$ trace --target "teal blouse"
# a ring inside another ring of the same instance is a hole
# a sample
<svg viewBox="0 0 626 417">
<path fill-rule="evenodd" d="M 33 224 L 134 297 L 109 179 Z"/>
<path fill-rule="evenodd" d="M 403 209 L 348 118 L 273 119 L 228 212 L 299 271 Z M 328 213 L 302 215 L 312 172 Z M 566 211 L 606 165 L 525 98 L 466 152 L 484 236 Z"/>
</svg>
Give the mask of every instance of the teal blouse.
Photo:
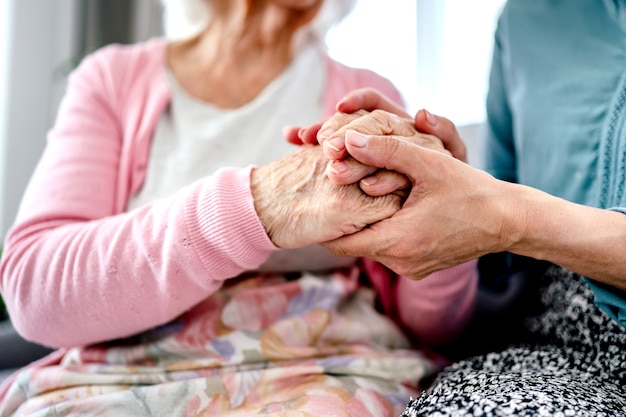
<svg viewBox="0 0 626 417">
<path fill-rule="evenodd" d="M 573 202 L 626 213 L 626 0 L 509 0 L 502 11 L 497 28 L 487 104 L 488 122 L 485 168 L 497 178 L 528 185 Z M 587 280 L 595 294 L 597 304 L 626 328 L 626 293 L 592 280 Z"/>
</svg>

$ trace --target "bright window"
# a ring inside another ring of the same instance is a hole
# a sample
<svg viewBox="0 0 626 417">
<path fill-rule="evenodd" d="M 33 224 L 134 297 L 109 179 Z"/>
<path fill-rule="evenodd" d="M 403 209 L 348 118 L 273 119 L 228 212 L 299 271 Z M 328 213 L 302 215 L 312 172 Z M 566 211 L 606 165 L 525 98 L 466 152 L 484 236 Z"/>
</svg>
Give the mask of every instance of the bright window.
<svg viewBox="0 0 626 417">
<path fill-rule="evenodd" d="M 327 38 L 329 53 L 332 57 L 350 66 L 368 68 L 390 79 L 402 93 L 409 109 L 415 109 L 417 93 L 417 50 L 416 27 L 417 5 L 416 1 L 397 0 L 373 1 L 369 0 L 359 0 L 351 14 L 339 25 L 330 31 Z"/>
<path fill-rule="evenodd" d="M 463 0 L 389 0 L 377 2 L 369 0 L 359 0 L 353 13 L 329 33 L 328 42 L 331 56 L 349 65 L 369 68 L 389 78 L 402 92 L 409 109 L 413 113 L 423 107 L 448 117 L 460 125 L 481 122 L 485 119 L 484 105 L 495 23 L 504 0 L 482 0 L 478 2 Z"/>
</svg>

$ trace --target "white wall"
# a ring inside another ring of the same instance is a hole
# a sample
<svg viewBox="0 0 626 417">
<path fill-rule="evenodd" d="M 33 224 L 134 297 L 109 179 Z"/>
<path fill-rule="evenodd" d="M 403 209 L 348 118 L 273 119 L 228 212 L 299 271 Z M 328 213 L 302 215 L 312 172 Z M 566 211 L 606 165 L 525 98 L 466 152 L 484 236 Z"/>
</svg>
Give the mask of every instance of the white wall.
<svg viewBox="0 0 626 417">
<path fill-rule="evenodd" d="M 417 39 L 416 34 L 417 2 L 402 0 L 387 0 L 381 1 L 359 0 L 351 14 L 339 25 L 331 30 L 327 37 L 328 49 L 330 56 L 350 66 L 367 68 L 375 71 L 391 80 L 401 92 L 409 110 L 413 112 L 417 110 L 418 89 L 417 84 Z"/>
<path fill-rule="evenodd" d="M 2 0 L 1 31 L 3 48 L 0 52 L 0 93 L 0 232 L 3 237 L 12 223 L 26 185 L 44 147 L 46 133 L 53 120 L 58 101 L 64 90 L 65 78 L 61 70 L 72 57 L 75 24 L 76 0 Z"/>
<path fill-rule="evenodd" d="M 485 118 L 485 101 L 495 25 L 504 0 L 481 0 L 479 5 L 475 2 L 464 0 L 418 0 L 418 46 L 417 50 L 418 72 L 418 91 L 421 104 L 436 113 L 442 114 L 462 125 L 482 122 Z"/>
</svg>

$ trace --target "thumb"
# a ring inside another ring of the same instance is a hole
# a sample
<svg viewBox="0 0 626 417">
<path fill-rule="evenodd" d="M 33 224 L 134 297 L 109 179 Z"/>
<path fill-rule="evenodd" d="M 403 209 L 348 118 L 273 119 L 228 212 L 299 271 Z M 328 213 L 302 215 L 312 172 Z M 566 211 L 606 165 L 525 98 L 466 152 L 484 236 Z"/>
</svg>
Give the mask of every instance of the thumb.
<svg viewBox="0 0 626 417">
<path fill-rule="evenodd" d="M 467 151 L 466 146 L 461 138 L 455 125 L 449 119 L 439 116 L 435 116 L 426 109 L 422 109 L 416 113 L 414 120 L 416 129 L 420 132 L 430 134 L 440 139 L 447 150 L 456 158 L 467 163 Z"/>
<path fill-rule="evenodd" d="M 353 158 L 362 164 L 375 167 L 399 172 L 406 175 L 413 182 L 415 175 L 414 168 L 417 160 L 423 156 L 419 153 L 427 150 L 416 145 L 393 136 L 367 136 L 352 130 L 347 130 L 345 137 L 346 149 Z"/>
</svg>

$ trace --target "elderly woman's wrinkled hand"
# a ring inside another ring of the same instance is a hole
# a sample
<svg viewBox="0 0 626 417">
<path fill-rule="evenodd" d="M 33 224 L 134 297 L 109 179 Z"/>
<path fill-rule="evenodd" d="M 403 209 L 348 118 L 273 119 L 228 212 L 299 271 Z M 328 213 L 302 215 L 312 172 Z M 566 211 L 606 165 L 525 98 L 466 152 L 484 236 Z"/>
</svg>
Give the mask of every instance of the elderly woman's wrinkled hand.
<svg viewBox="0 0 626 417">
<path fill-rule="evenodd" d="M 292 143 L 300 145 L 313 144 L 321 144 L 329 161 L 326 172 L 329 178 L 335 183 L 344 185 L 360 182 L 360 187 L 370 196 L 380 196 L 393 192 L 406 189 L 410 186 L 410 182 L 405 176 L 392 171 L 367 166 L 356 161 L 347 154 L 344 143 L 346 134 L 356 134 L 360 133 L 384 135 L 392 134 L 405 137 L 411 142 L 446 152 L 439 139 L 432 135 L 420 134 L 413 125 L 413 120 L 405 113 L 384 111 L 374 109 L 373 111 L 357 109 L 348 113 L 338 112 L 326 121 L 316 123 L 304 128 L 298 128 L 294 126 L 286 126 L 283 131 L 286 140 Z"/>
<path fill-rule="evenodd" d="M 296 144 L 321 144 L 328 159 L 327 175 L 335 184 L 351 184 L 359 182 L 361 189 L 371 196 L 379 196 L 399 190 L 408 191 L 411 185 L 407 177 L 391 170 L 374 168 L 358 162 L 351 157 L 346 150 L 345 141 L 347 135 L 357 136 L 361 134 L 368 136 L 394 136 L 402 140 L 452 156 L 462 161 L 467 162 L 467 152 L 465 144 L 459 135 L 455 125 L 448 119 L 434 115 L 425 110 L 420 110 L 413 119 L 400 107 L 378 91 L 369 88 L 350 91 L 337 105 L 338 112 L 323 123 L 319 122 L 304 128 L 286 126 L 283 133 L 287 141 Z"/>
<path fill-rule="evenodd" d="M 365 194 L 357 184 L 345 185 L 333 184 L 324 173 L 328 162 L 320 146 L 305 146 L 301 150 L 290 156 L 254 169 L 251 176 L 251 188 L 256 211 L 269 237 L 276 246 L 283 248 L 296 248 L 332 240 L 358 231 L 369 225 L 391 216 L 401 207 L 404 196 L 400 193 L 392 193 L 376 197 Z"/>
<path fill-rule="evenodd" d="M 360 181 L 361 188 L 369 195 L 378 196 L 410 187 L 410 182 L 405 176 L 393 171 L 368 166 L 360 163 L 348 155 L 345 146 L 346 135 L 356 135 L 365 134 L 369 136 L 384 136 L 393 135 L 415 144 L 449 154 L 440 139 L 433 135 L 421 133 L 416 130 L 413 119 L 382 110 L 359 110 L 352 113 L 337 113 L 325 122 L 321 127 L 317 136 L 324 150 L 324 154 L 330 161 L 326 172 L 331 181 L 337 184 L 351 184 Z"/>
<path fill-rule="evenodd" d="M 341 160 L 349 156 L 345 147 L 345 136 L 348 131 L 353 131 L 370 136 L 376 135 L 381 136 L 392 135 L 404 137 L 408 141 L 415 144 L 449 154 L 440 139 L 433 135 L 418 132 L 415 127 L 413 118 L 404 117 L 384 110 L 358 110 L 352 113 L 346 113 L 338 112 L 323 123 L 317 135 L 317 139 L 323 147 L 325 155 L 333 161 Z"/>
<path fill-rule="evenodd" d="M 423 108 L 417 112 L 414 117 L 414 125 L 419 132 L 436 136 L 447 151 L 451 153 L 453 157 L 467 163 L 467 149 L 457 130 L 455 125 L 448 119 L 444 117 L 434 115 Z M 353 113 L 360 110 L 365 110 L 369 111 L 378 110 L 382 110 L 399 116 L 405 118 L 411 118 L 404 110 L 378 90 L 371 88 L 361 88 L 349 92 L 337 103 L 336 110 L 345 113 Z M 313 132 L 302 132 L 303 136 L 308 133 L 309 135 Z M 323 141 L 324 137 L 317 137 L 316 139 Z"/>
</svg>

